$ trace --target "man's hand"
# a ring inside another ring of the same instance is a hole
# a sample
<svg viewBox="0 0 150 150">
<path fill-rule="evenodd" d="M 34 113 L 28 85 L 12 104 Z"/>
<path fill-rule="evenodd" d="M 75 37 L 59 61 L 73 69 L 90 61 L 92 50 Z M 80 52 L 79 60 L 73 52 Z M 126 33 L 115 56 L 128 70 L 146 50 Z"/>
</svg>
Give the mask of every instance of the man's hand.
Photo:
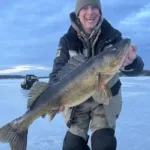
<svg viewBox="0 0 150 150">
<path fill-rule="evenodd" d="M 61 106 L 58 111 L 58 113 L 63 112 L 65 108 L 65 106 Z M 44 115 L 40 116 L 43 118 L 45 118 L 46 114 Z"/>
<path fill-rule="evenodd" d="M 128 53 L 126 58 L 125 59 L 125 60 L 122 65 L 120 69 L 120 70 L 124 70 L 124 68 L 132 63 L 136 57 L 136 53 L 137 49 L 136 45 L 132 45 L 131 44 L 130 49 Z"/>
</svg>

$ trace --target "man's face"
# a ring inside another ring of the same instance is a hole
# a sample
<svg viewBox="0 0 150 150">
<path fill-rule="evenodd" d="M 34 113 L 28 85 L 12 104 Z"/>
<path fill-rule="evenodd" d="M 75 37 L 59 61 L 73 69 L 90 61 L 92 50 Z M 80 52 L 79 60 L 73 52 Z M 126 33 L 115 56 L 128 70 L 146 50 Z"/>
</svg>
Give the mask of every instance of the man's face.
<svg viewBox="0 0 150 150">
<path fill-rule="evenodd" d="M 81 23 L 82 27 L 86 33 L 91 33 L 91 32 L 95 27 L 99 21 L 100 17 L 100 12 L 98 8 L 94 6 L 90 5 L 87 5 L 83 7 L 82 8 L 79 13 L 79 16 L 78 17 Z"/>
</svg>

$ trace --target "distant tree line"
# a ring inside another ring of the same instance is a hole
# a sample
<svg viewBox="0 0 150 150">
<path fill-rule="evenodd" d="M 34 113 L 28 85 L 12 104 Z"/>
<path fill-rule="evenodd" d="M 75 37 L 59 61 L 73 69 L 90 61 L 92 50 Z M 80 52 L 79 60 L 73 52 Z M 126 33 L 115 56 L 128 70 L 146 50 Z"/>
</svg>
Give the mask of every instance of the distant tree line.
<svg viewBox="0 0 150 150">
<path fill-rule="evenodd" d="M 0 75 L 0 79 L 22 79 L 26 77 L 22 75 Z"/>
<path fill-rule="evenodd" d="M 24 79 L 25 77 L 25 75 L 0 75 L 0 79 Z M 143 70 L 143 72 L 139 75 L 142 76 L 150 76 L 150 70 Z M 49 78 L 49 76 L 40 76 L 37 78 Z M 119 72 L 119 76 L 121 76 L 121 77 L 126 75 L 122 74 L 124 73 Z"/>
<path fill-rule="evenodd" d="M 24 75 L 0 75 L 0 79 L 23 79 L 27 76 Z M 37 78 L 48 78 L 48 76 L 40 76 Z"/>
<path fill-rule="evenodd" d="M 143 72 L 139 75 L 137 76 L 150 76 L 150 70 L 143 70 Z M 120 77 L 125 76 L 127 75 L 125 75 L 121 72 L 119 72 L 119 76 L 122 76 Z"/>
</svg>

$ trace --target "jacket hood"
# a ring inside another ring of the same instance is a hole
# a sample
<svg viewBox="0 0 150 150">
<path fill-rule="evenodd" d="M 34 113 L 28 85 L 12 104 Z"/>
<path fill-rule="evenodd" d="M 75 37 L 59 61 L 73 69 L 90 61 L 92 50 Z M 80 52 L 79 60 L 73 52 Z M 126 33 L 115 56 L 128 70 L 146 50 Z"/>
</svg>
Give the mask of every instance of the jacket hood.
<svg viewBox="0 0 150 150">
<path fill-rule="evenodd" d="M 73 13 L 70 13 L 70 18 L 72 27 L 76 30 L 79 37 L 82 37 L 87 39 L 87 35 L 85 33 L 82 28 L 79 20 L 76 16 L 75 12 L 71 12 Z M 88 38 L 88 39 L 93 36 L 97 34 L 101 29 L 101 26 L 103 22 L 103 17 L 101 16 L 99 23 L 97 25 L 93 30 L 91 34 Z"/>
</svg>

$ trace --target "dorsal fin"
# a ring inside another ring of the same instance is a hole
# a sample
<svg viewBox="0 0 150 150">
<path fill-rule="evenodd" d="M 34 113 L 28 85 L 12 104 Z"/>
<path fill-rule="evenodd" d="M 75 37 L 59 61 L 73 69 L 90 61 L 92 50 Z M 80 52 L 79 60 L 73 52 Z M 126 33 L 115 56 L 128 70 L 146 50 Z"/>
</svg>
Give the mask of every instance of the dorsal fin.
<svg viewBox="0 0 150 150">
<path fill-rule="evenodd" d="M 59 81 L 72 72 L 77 68 L 87 61 L 87 59 L 84 55 L 78 54 L 73 56 L 69 59 L 69 60 L 67 64 L 58 72 L 57 76 L 57 80 Z"/>
<path fill-rule="evenodd" d="M 72 72 L 81 65 L 85 62 L 86 62 L 87 58 L 84 56 L 80 54 L 74 53 L 73 55 L 69 55 L 71 56 L 67 64 L 63 67 L 62 68 L 58 73 L 57 76 L 57 82 L 58 82 L 66 76 Z M 35 82 L 30 89 L 28 96 L 29 98 L 27 104 L 27 108 L 33 107 L 32 106 L 37 99 L 49 86 L 49 84 L 44 82 Z"/>
<path fill-rule="evenodd" d="M 41 94 L 48 88 L 48 83 L 44 82 L 43 82 L 38 81 L 34 83 L 30 89 L 28 96 L 29 97 L 28 100 L 27 104 L 27 108 L 30 108 L 35 101 L 39 96 Z"/>
</svg>

